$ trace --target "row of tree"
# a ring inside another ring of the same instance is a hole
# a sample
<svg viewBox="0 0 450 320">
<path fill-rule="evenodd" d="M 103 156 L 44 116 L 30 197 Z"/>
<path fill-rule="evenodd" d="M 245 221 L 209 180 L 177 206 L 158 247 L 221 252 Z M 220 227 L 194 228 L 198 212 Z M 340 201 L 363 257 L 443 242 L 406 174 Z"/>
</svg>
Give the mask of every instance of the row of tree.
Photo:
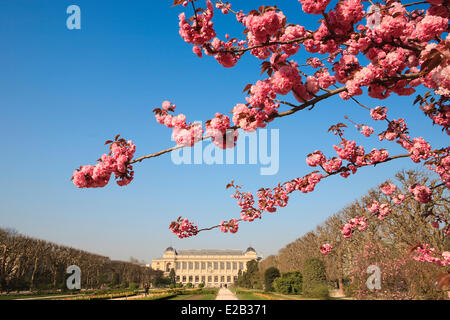
<svg viewBox="0 0 450 320">
<path fill-rule="evenodd" d="M 415 183 L 435 187 L 432 202 L 423 205 L 411 197 L 407 197 L 401 205 L 395 204 L 375 187 L 366 194 L 326 220 L 313 231 L 309 232 L 282 248 L 277 255 L 271 255 L 259 263 L 260 274 L 270 267 L 277 267 L 282 273 L 296 271 L 304 273 L 305 262 L 313 257 L 323 262 L 328 283 L 346 294 L 361 298 L 383 297 L 388 298 L 444 298 L 444 293 L 435 287 L 436 277 L 440 274 L 450 272 L 448 268 L 416 261 L 412 258 L 411 249 L 419 243 L 428 243 L 439 252 L 450 251 L 450 240 L 434 221 L 430 221 L 432 212 L 439 214 L 445 219 L 449 219 L 449 205 L 448 190 L 443 186 L 437 186 L 439 182 L 420 172 L 414 171 L 402 171 L 396 175 L 396 185 L 403 194 L 410 194 L 407 188 Z M 344 224 L 358 216 L 367 218 L 368 226 L 366 230 L 355 232 L 350 239 L 344 238 L 341 229 Z M 372 291 L 367 288 L 366 283 L 368 277 L 367 268 L 371 263 L 381 268 L 382 281 L 380 290 Z M 391 213 L 382 221 L 365 209 L 376 199 L 381 203 L 388 203 L 392 209 Z M 327 255 L 320 254 L 319 247 L 326 242 L 333 245 L 332 253 Z"/>
<path fill-rule="evenodd" d="M 29 237 L 19 234 L 15 231 L 0 228 L 0 292 L 6 292 L 22 290 L 44 290 L 65 289 L 67 276 L 66 270 L 69 265 L 77 265 L 81 270 L 81 289 L 94 289 L 104 287 L 127 287 L 131 284 L 142 286 L 146 282 L 150 283 L 154 278 L 160 277 L 162 272 L 154 270 L 136 261 L 128 262 L 111 260 L 107 257 Z"/>
</svg>

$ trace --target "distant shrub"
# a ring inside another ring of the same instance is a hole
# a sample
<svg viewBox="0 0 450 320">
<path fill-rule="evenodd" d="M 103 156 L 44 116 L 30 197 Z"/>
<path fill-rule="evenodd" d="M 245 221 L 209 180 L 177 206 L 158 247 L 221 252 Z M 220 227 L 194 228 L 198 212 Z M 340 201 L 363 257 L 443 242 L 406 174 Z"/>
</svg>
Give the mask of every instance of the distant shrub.
<svg viewBox="0 0 450 320">
<path fill-rule="evenodd" d="M 273 285 L 273 283 L 275 279 L 280 277 L 280 272 L 277 268 L 273 267 L 270 267 L 265 271 L 264 276 L 265 290 L 268 291 L 272 291 L 274 290 Z"/>
<path fill-rule="evenodd" d="M 314 258 L 306 260 L 303 266 L 303 293 L 305 297 L 325 298 L 325 290 L 326 292 L 326 297 L 328 297 L 328 290 L 324 264 L 320 259 Z"/>
<path fill-rule="evenodd" d="M 301 294 L 302 290 L 302 274 L 298 271 L 284 273 L 278 278 L 274 280 L 273 285 L 275 291 L 284 294 Z"/>
<path fill-rule="evenodd" d="M 139 285 L 137 283 L 131 282 L 130 281 L 128 288 L 134 290 L 139 288 Z"/>
<path fill-rule="evenodd" d="M 189 289 L 193 287 L 193 284 L 189 282 L 189 283 L 186 284 L 186 288 Z"/>
</svg>

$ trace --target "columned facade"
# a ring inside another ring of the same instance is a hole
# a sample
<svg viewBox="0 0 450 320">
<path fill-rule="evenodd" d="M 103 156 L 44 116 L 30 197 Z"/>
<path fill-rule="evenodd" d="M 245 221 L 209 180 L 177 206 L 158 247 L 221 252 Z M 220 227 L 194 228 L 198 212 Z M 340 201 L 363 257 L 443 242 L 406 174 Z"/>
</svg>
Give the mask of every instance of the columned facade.
<svg viewBox="0 0 450 320">
<path fill-rule="evenodd" d="M 152 268 L 156 270 L 162 270 L 167 277 L 171 269 L 175 269 L 176 281 L 184 284 L 191 283 L 196 286 L 203 282 L 206 287 L 222 287 L 232 285 L 237 278 L 239 270 L 246 271 L 246 263 L 251 260 L 259 260 L 256 251 L 251 246 L 244 251 L 238 250 L 210 250 L 206 249 L 200 250 L 181 250 L 177 251 L 173 248 L 169 246 L 165 251 L 161 259 L 152 260 Z"/>
</svg>

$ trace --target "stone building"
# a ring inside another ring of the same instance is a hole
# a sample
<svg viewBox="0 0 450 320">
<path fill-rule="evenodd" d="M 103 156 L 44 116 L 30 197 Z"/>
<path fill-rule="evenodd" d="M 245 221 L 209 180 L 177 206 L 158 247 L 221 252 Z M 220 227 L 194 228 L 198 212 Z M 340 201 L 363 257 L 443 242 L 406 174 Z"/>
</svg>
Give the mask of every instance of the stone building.
<svg viewBox="0 0 450 320">
<path fill-rule="evenodd" d="M 151 267 L 156 270 L 160 270 L 164 272 L 164 276 L 168 276 L 171 269 L 175 269 L 176 281 L 184 284 L 191 283 L 196 286 L 203 282 L 206 287 L 222 287 L 232 285 L 237 278 L 239 270 L 246 271 L 246 263 L 251 260 L 260 260 L 254 248 L 248 247 L 245 251 L 237 250 L 211 250 L 207 249 L 195 250 L 176 250 L 172 247 L 168 247 L 164 252 L 162 258 L 153 260 Z"/>
</svg>

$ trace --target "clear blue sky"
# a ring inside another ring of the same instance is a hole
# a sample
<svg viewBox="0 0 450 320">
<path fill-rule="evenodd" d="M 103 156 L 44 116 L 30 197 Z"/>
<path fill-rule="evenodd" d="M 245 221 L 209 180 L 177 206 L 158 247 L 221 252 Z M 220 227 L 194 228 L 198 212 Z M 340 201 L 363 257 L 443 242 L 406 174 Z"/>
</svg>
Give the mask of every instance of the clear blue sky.
<svg viewBox="0 0 450 320">
<path fill-rule="evenodd" d="M 0 226 L 14 228 L 24 234 L 124 260 L 132 256 L 149 262 L 171 244 L 179 249 L 196 248 L 224 248 L 244 249 L 250 244 L 265 256 L 275 253 L 287 243 L 296 239 L 335 212 L 393 174 L 399 169 L 418 167 L 408 160 L 400 160 L 374 168 L 366 168 L 346 180 L 336 177 L 318 185 L 314 193 L 306 195 L 298 193 L 292 196 L 289 206 L 252 223 L 241 223 L 238 234 L 223 234 L 217 230 L 201 233 L 195 238 L 179 240 L 168 229 L 169 222 L 180 215 L 188 217 L 203 227 L 217 224 L 221 220 L 239 216 L 239 208 L 224 185 L 233 179 L 252 191 L 309 173 L 304 156 L 319 148 L 332 157 L 337 138 L 327 132 L 328 127 L 350 115 L 355 121 L 366 122 L 380 130 L 381 124 L 371 122 L 366 111 L 351 102 L 344 102 L 337 97 L 320 103 L 314 110 L 300 112 L 293 116 L 275 121 L 269 126 L 280 130 L 280 171 L 274 176 L 259 176 L 260 165 L 173 165 L 169 154 L 135 165 L 135 179 L 129 186 L 122 188 L 113 183 L 102 189 L 78 189 L 69 181 L 73 170 L 81 165 L 92 164 L 105 150 L 103 142 L 118 133 L 137 144 L 137 157 L 171 146 L 170 130 L 156 123 L 151 111 L 165 99 L 177 103 L 177 111 L 186 114 L 189 120 L 208 120 L 217 112 L 228 113 L 235 104 L 244 102 L 243 86 L 259 79 L 259 61 L 251 56 L 245 56 L 235 68 L 225 69 L 211 58 L 198 59 L 178 34 L 178 15 L 183 7 L 171 8 L 171 1 L 113 1 L 17 0 L 0 2 L 0 134 L 2 138 L 0 200 Z M 389 114 L 393 119 L 406 114 L 412 136 L 422 136 L 436 147 L 448 145 L 448 139 L 412 103 L 414 96 L 403 98 L 393 97 L 381 103 L 389 107 Z M 297 0 L 279 2 L 289 21 L 315 28 L 318 17 L 306 17 Z M 226 32 L 241 38 L 241 28 L 232 15 L 224 16 L 216 12 L 215 25 L 222 40 Z M 355 138 L 369 150 L 373 147 L 387 147 L 393 155 L 402 152 L 394 143 L 378 144 L 375 138 L 366 138 L 352 129 L 348 131 L 348 138 Z M 82 30 L 66 29 L 66 8 L 73 3 L 81 7 Z M 235 1 L 233 6 L 247 12 L 268 1 Z M 301 64 L 308 58 L 303 53 L 295 56 Z M 374 106 L 379 103 L 362 97 L 362 101 Z"/>
</svg>

